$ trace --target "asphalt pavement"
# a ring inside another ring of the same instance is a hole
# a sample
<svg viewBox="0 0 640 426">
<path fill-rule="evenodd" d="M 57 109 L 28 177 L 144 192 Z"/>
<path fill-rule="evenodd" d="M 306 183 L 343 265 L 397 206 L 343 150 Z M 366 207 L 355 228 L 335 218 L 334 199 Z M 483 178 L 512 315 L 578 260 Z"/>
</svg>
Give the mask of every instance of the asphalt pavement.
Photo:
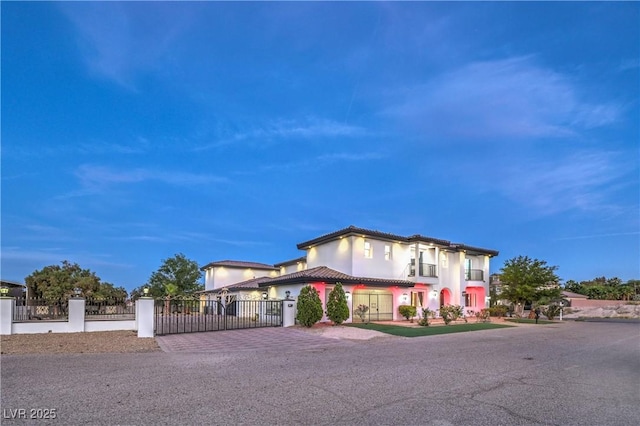
<svg viewBox="0 0 640 426">
<path fill-rule="evenodd" d="M 161 352 L 142 354 L 102 354 L 1 356 L 2 425 L 46 424 L 95 425 L 409 425 L 640 425 L 640 324 L 569 322 L 549 325 L 528 325 L 499 329 L 415 338 L 374 339 L 370 341 L 316 341 L 298 346 L 291 344 L 235 350 Z M 40 419 L 54 409 L 56 419 Z"/>
</svg>

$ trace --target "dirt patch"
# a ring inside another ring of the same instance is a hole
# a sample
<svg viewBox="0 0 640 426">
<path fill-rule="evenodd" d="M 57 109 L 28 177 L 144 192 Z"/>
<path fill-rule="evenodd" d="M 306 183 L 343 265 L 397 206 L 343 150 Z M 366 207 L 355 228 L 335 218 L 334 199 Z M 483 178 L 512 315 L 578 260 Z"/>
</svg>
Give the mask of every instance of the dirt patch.
<svg viewBox="0 0 640 426">
<path fill-rule="evenodd" d="M 0 336 L 0 354 L 49 354 L 72 353 L 132 353 L 161 351 L 154 338 L 138 338 L 136 331 L 108 331 L 104 332 L 65 333 L 25 334 Z"/>
</svg>

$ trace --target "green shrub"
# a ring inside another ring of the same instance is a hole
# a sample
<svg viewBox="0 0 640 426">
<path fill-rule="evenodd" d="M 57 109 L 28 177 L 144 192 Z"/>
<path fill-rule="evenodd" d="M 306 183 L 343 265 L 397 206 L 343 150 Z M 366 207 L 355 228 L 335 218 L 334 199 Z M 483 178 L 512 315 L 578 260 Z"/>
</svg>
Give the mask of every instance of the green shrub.
<svg viewBox="0 0 640 426">
<path fill-rule="evenodd" d="M 456 321 L 458 318 L 463 317 L 463 308 L 458 305 L 447 305 L 440 308 L 440 314 L 444 321 L 446 326 L 452 322 L 452 321 Z"/>
<path fill-rule="evenodd" d="M 418 322 L 419 325 L 424 326 L 429 326 L 430 324 L 430 319 L 434 317 L 435 313 L 436 312 L 432 311 L 428 308 L 424 308 L 423 310 L 422 308 L 422 317 Z"/>
<path fill-rule="evenodd" d="M 310 327 L 321 319 L 323 314 L 322 303 L 319 297 L 318 291 L 314 287 L 307 285 L 301 289 L 297 302 L 297 314 L 296 318 L 299 323 L 307 327 Z"/>
<path fill-rule="evenodd" d="M 415 316 L 417 312 L 417 310 L 415 306 L 407 305 L 403 305 L 399 306 L 399 311 L 400 315 L 404 317 L 408 320 L 412 320 Z"/>
<path fill-rule="evenodd" d="M 497 305 L 499 306 L 495 306 L 488 308 L 489 310 L 490 316 L 496 317 L 500 318 L 506 315 L 509 310 L 508 306 L 502 305 Z"/>
<path fill-rule="evenodd" d="M 328 299 L 326 303 L 327 309 L 326 313 L 328 318 L 336 324 L 340 324 L 349 318 L 349 310 L 345 293 L 343 289 L 342 284 L 338 282 L 328 295 Z"/>
<path fill-rule="evenodd" d="M 553 304 L 545 308 L 542 308 L 541 311 L 549 320 L 553 320 L 560 312 L 560 306 Z"/>
</svg>

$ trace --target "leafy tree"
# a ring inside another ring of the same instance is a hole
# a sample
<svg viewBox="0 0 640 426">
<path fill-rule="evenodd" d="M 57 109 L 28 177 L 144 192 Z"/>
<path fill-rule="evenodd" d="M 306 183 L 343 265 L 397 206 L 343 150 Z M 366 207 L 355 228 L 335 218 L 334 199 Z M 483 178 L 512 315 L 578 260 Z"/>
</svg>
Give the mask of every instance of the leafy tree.
<svg viewBox="0 0 640 426">
<path fill-rule="evenodd" d="M 321 319 L 323 314 L 322 303 L 319 297 L 318 291 L 314 287 L 307 285 L 301 289 L 297 302 L 297 314 L 296 318 L 303 326 L 310 327 Z"/>
<path fill-rule="evenodd" d="M 349 318 L 349 310 L 346 295 L 343 289 L 342 284 L 338 282 L 328 295 L 328 299 L 326 303 L 327 309 L 327 317 L 336 324 L 339 325 Z"/>
<path fill-rule="evenodd" d="M 579 294 L 582 294 L 583 288 L 582 284 L 577 282 L 573 280 L 568 280 L 564 285 L 565 290 Z"/>
<path fill-rule="evenodd" d="M 501 298 L 511 301 L 522 309 L 525 303 L 529 301 L 536 302 L 542 298 L 551 299 L 555 299 L 559 298 L 561 294 L 561 290 L 558 286 L 559 278 L 555 273 L 557 266 L 548 266 L 545 260 L 532 259 L 526 256 L 519 256 L 514 258 L 507 260 L 501 270 L 501 280 L 503 284 Z"/>
<path fill-rule="evenodd" d="M 60 265 L 52 265 L 44 267 L 42 270 L 37 270 L 25 278 L 25 282 L 27 286 L 29 297 L 42 298 L 50 302 L 69 298 L 74 295 L 74 289 L 79 287 L 82 296 L 93 298 L 117 298 L 121 299 L 127 297 L 127 291 L 122 287 L 115 287 L 110 283 L 102 282 L 100 278 L 93 272 L 88 269 L 83 269 L 78 264 L 63 260 Z"/>
<path fill-rule="evenodd" d="M 183 253 L 178 253 L 172 257 L 164 260 L 158 271 L 153 272 L 146 284 L 133 290 L 132 297 L 138 297 L 142 295 L 144 286 L 149 287 L 149 296 L 158 297 L 174 298 L 191 296 L 197 291 L 205 289 L 200 282 L 202 274 L 196 261 L 188 259 Z"/>
<path fill-rule="evenodd" d="M 589 299 L 608 300 L 633 300 L 640 290 L 639 280 L 630 280 L 625 283 L 620 279 L 616 277 L 607 279 L 603 276 L 597 277 L 591 280 L 582 281 L 579 283 L 570 279 L 565 285 L 565 289 L 576 293 L 586 295 Z"/>
</svg>

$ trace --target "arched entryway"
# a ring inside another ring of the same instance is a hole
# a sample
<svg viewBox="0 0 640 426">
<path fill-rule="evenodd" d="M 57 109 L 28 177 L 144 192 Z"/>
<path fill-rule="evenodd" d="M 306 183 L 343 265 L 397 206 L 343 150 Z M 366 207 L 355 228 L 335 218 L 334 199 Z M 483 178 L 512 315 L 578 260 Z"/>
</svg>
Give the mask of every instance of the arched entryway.
<svg viewBox="0 0 640 426">
<path fill-rule="evenodd" d="M 442 289 L 440 293 L 440 302 L 439 306 L 442 307 L 446 305 L 450 305 L 451 303 L 451 294 L 449 290 L 447 289 Z"/>
</svg>

